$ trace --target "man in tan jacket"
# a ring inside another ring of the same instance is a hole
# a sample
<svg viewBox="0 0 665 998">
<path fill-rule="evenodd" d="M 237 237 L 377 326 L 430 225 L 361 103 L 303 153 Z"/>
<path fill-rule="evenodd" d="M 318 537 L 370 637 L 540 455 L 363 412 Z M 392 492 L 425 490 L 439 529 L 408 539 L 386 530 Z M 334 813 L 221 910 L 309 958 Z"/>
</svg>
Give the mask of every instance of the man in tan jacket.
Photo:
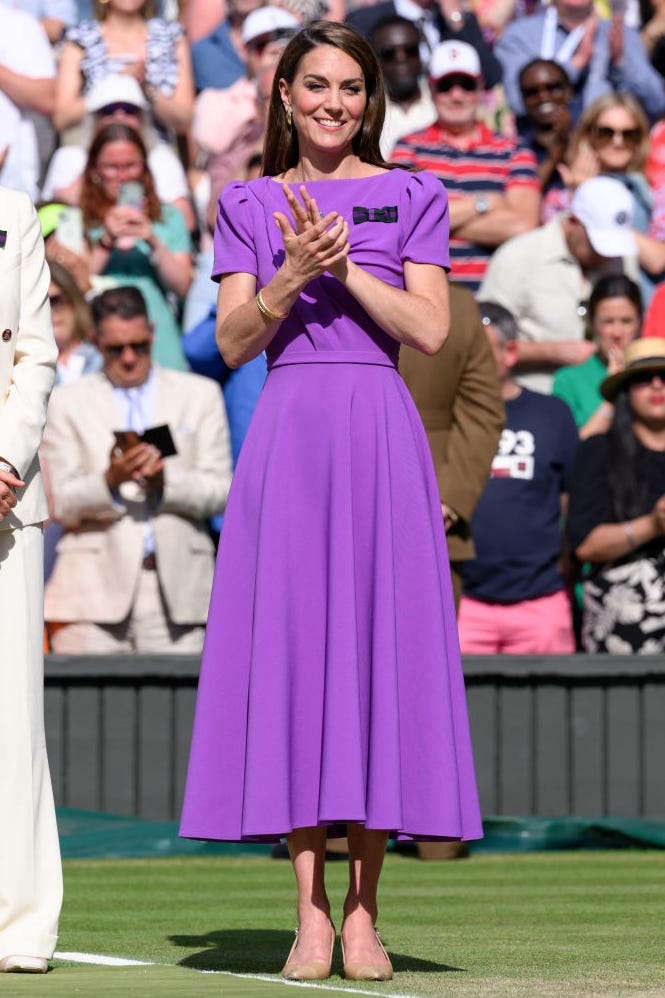
<svg viewBox="0 0 665 998">
<path fill-rule="evenodd" d="M 474 509 L 487 482 L 504 423 L 504 409 L 496 367 L 474 298 L 466 289 L 450 284 L 451 329 L 443 351 L 432 357 L 402 346 L 400 354 L 400 371 L 413 397 L 425 427 L 437 475 L 446 530 L 456 606 L 461 598 L 461 563 L 475 555 L 469 526 Z"/>
<path fill-rule="evenodd" d="M 93 301 L 93 317 L 104 369 L 55 390 L 50 404 L 43 449 L 53 514 L 64 530 L 46 592 L 46 618 L 52 630 L 51 647 L 56 653 L 179 652 L 195 653 L 201 650 L 214 568 L 214 551 L 205 520 L 224 510 L 231 479 L 231 456 L 228 429 L 219 387 L 209 379 L 153 366 L 150 355 L 152 334 L 143 297 L 136 288 L 125 287 L 108 290 Z M 177 453 L 165 457 L 153 437 L 143 441 L 142 433 L 167 424 Z"/>
<path fill-rule="evenodd" d="M 2 811 L 0 826 L 0 972 L 45 973 L 55 947 L 62 896 L 62 878 L 56 819 L 45 745 L 43 707 L 43 552 L 42 523 L 48 514 L 37 455 L 46 415 L 47 402 L 54 381 L 57 354 L 47 296 L 49 277 L 37 214 L 26 195 L 0 187 L 0 455 L 0 633 L 3 637 L 0 664 L 0 799 Z"/>
</svg>

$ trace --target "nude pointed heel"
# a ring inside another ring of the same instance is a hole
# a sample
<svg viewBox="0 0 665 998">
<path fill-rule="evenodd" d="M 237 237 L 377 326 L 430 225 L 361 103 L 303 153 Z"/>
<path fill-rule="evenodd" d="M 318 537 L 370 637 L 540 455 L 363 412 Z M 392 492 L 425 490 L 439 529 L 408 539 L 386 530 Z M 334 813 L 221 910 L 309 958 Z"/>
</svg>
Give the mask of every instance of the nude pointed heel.
<svg viewBox="0 0 665 998">
<path fill-rule="evenodd" d="M 382 982 L 392 980 L 393 976 L 393 967 L 380 937 L 379 931 L 375 929 L 376 938 L 379 946 L 385 957 L 385 962 L 379 964 L 367 963 L 346 963 L 343 940 L 340 934 L 342 952 L 344 977 L 348 980 L 366 980 Z"/>
<path fill-rule="evenodd" d="M 326 961 L 312 961 L 298 962 L 297 955 L 297 950 L 299 939 L 299 929 L 295 929 L 295 938 L 286 962 L 281 972 L 281 976 L 288 980 L 322 980 L 328 978 L 331 973 L 333 954 L 336 932 L 334 924 L 330 920 L 330 926 L 332 930 L 332 937 L 330 949 L 330 960 Z"/>
</svg>

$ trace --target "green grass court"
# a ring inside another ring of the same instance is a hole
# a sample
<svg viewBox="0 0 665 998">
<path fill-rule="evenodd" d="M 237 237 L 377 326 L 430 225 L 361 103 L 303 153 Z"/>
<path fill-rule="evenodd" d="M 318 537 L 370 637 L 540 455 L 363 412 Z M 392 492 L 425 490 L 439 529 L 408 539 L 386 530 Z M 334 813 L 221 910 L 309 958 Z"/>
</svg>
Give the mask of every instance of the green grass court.
<svg viewBox="0 0 665 998">
<path fill-rule="evenodd" d="M 12 975 L 0 980 L 0 998 L 5 995 L 94 996 L 219 996 L 223 998 L 319 997 L 342 992 L 411 996 L 554 998 L 665 995 L 665 858 L 660 851 L 619 850 L 611 852 L 574 852 L 476 855 L 469 861 L 426 863 L 400 855 L 388 855 L 384 874 L 380 926 L 397 974 L 391 984 L 344 983 L 339 953 L 326 989 L 281 983 L 277 975 L 290 946 L 294 922 L 291 865 L 266 858 L 219 857 L 136 860 L 70 860 L 65 863 L 65 901 L 58 952 L 99 954 L 148 961 L 155 966 L 105 967 L 55 960 L 55 969 L 46 976 Z M 337 913 L 344 893 L 345 863 L 329 864 L 330 897 Z"/>
</svg>

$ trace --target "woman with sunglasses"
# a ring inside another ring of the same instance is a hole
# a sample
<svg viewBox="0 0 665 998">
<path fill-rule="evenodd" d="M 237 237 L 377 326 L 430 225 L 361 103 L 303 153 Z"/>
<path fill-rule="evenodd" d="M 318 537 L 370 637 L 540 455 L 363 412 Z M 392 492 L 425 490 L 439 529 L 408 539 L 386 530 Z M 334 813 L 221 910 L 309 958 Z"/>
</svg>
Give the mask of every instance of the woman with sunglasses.
<svg viewBox="0 0 665 998">
<path fill-rule="evenodd" d="M 640 291 L 636 283 L 624 274 L 609 274 L 599 279 L 594 285 L 588 304 L 589 338 L 597 345 L 597 351 L 584 363 L 562 367 L 554 375 L 552 393 L 562 399 L 570 406 L 582 439 L 608 430 L 613 416 L 613 406 L 600 395 L 600 385 L 604 378 L 621 370 L 623 365 L 624 352 L 630 342 L 639 336 L 643 313 Z"/>
<path fill-rule="evenodd" d="M 51 279 L 48 293 L 54 332 L 58 353 L 56 384 L 67 384 L 83 375 L 100 369 L 103 361 L 101 355 L 91 340 L 92 324 L 90 309 L 73 276 L 63 265 L 55 261 L 49 261 Z"/>
<path fill-rule="evenodd" d="M 567 528 L 571 550 L 580 563 L 588 563 L 584 587 L 582 645 L 587 652 L 655 654 L 665 651 L 665 429 L 665 339 L 653 338 L 635 340 L 626 350 L 623 370 L 605 379 L 600 386 L 603 397 L 614 406 L 614 418 L 609 432 L 591 437 L 580 445 L 571 476 L 570 502 Z"/>
<path fill-rule="evenodd" d="M 567 184 L 566 188 L 549 192 L 543 200 L 543 218 L 546 222 L 557 212 L 569 209 L 574 190 L 585 180 L 600 174 L 611 176 L 624 184 L 632 195 L 634 208 L 633 213 L 635 231 L 649 236 L 649 243 L 665 239 L 665 186 L 652 191 L 644 172 L 649 146 L 649 125 L 645 113 L 637 100 L 629 93 L 607 93 L 591 104 L 582 115 L 572 136 L 566 164 L 560 164 L 559 169 Z M 646 307 L 655 287 L 654 268 L 638 239 L 641 266 L 640 289 Z"/>
</svg>

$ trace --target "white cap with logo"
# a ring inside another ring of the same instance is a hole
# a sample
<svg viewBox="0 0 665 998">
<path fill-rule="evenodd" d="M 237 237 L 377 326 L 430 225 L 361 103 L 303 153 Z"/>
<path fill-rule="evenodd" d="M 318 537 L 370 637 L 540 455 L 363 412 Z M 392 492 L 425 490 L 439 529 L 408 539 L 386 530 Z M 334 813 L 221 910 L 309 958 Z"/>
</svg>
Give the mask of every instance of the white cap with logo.
<svg viewBox="0 0 665 998">
<path fill-rule="evenodd" d="M 477 51 L 470 45 L 464 42 L 452 40 L 448 40 L 441 43 L 434 48 L 429 63 L 429 78 L 435 81 L 452 74 L 459 74 L 468 76 L 474 79 L 482 79 L 482 73 L 480 61 Z"/>
<path fill-rule="evenodd" d="M 602 257 L 611 258 L 637 255 L 637 244 L 632 231 L 633 225 L 633 197 L 623 183 L 610 177 L 598 176 L 583 182 L 575 191 L 571 206 L 571 214 L 581 222 L 585 229 L 593 249 Z"/>
</svg>

